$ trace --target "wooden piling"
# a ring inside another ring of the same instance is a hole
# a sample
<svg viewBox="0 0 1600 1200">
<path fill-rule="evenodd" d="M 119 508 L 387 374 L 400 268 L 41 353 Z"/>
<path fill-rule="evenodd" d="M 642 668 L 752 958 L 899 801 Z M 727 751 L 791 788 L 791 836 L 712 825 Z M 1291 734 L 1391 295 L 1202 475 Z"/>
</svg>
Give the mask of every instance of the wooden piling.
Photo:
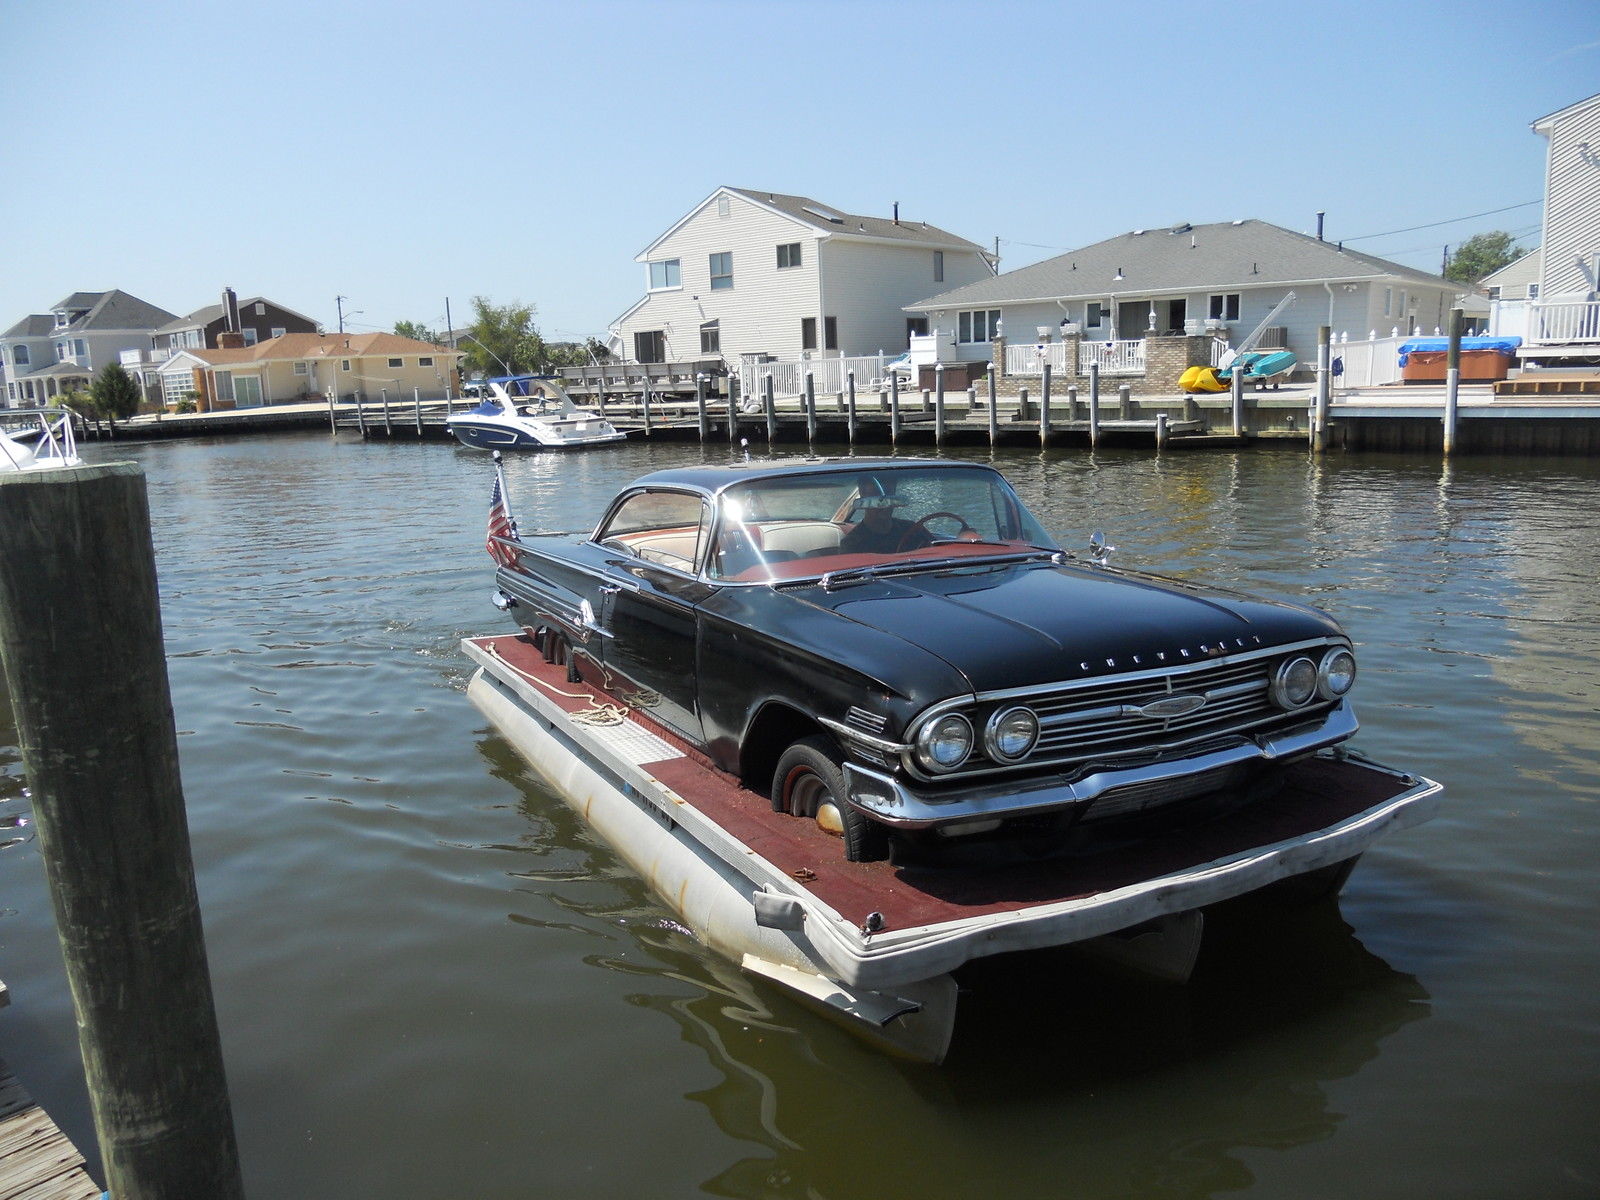
<svg viewBox="0 0 1600 1200">
<path fill-rule="evenodd" d="M 997 374 L 995 365 L 992 361 L 987 367 L 988 434 L 991 447 L 996 446 L 998 439 L 997 386 Z"/>
<path fill-rule="evenodd" d="M 1069 384 L 1067 388 L 1067 418 L 1069 422 L 1076 421 L 1078 416 L 1079 390 L 1077 384 Z"/>
<path fill-rule="evenodd" d="M 650 390 L 647 373 L 641 393 L 641 403 L 643 431 L 645 438 L 652 437 L 652 422 L 650 400 Z"/>
<path fill-rule="evenodd" d="M 1454 452 L 1456 443 L 1460 376 L 1460 360 L 1464 318 L 1464 310 L 1455 307 L 1450 314 L 1446 380 L 1446 394 L 1443 418 L 1443 452 L 1447 457 Z"/>
<path fill-rule="evenodd" d="M 101 1155 L 111 1195 L 146 1200 L 238 1199 L 243 1194 L 193 873 L 166 670 L 145 478 L 132 463 L 0 475 L 0 653 L 12 699 L 43 861 L 70 984 Z"/>
<path fill-rule="evenodd" d="M 1244 430 L 1244 407 L 1243 368 L 1232 370 L 1230 377 L 1230 388 L 1232 431 L 1234 437 L 1242 437 Z"/>
<path fill-rule="evenodd" d="M 1118 386 L 1118 401 L 1119 419 L 1126 421 L 1133 420 L 1134 416 L 1131 395 L 1131 384 L 1123 383 Z"/>
<path fill-rule="evenodd" d="M 817 430 L 817 414 L 813 373 L 808 371 L 804 377 L 804 402 L 808 445 L 815 443 Z"/>
<path fill-rule="evenodd" d="M 898 445 L 900 425 L 899 385 L 897 373 L 891 373 L 889 398 L 890 434 L 891 445 Z"/>
<path fill-rule="evenodd" d="M 335 404 L 335 391 L 331 386 L 327 392 L 328 410 L 330 425 L 330 432 L 337 433 L 337 418 Z"/>
<path fill-rule="evenodd" d="M 1158 452 L 1166 448 L 1169 436 L 1168 419 L 1168 414 L 1161 412 L 1156 415 L 1155 438 L 1155 444 Z"/>
<path fill-rule="evenodd" d="M 1039 421 L 1039 435 L 1041 447 L 1047 446 L 1050 434 L 1050 417 L 1052 374 L 1052 364 L 1047 362 L 1042 365 L 1041 398 Z"/>
<path fill-rule="evenodd" d="M 853 445 L 856 441 L 857 435 L 857 398 L 855 374 L 851 370 L 847 375 L 847 395 L 848 399 L 847 416 L 847 435 L 849 444 Z"/>
<path fill-rule="evenodd" d="M 601 419 L 607 418 L 606 405 L 605 380 L 602 367 L 602 374 L 596 379 L 597 397 L 597 410 Z"/>
<path fill-rule="evenodd" d="M 361 392 L 357 391 L 354 395 L 356 410 L 358 430 L 364 440 L 367 434 L 366 423 L 364 417 L 364 404 Z"/>
<path fill-rule="evenodd" d="M 1316 453 L 1326 452 L 1327 446 L 1327 428 L 1331 391 L 1331 362 L 1330 349 L 1331 327 L 1319 325 L 1317 347 L 1317 384 L 1315 404 L 1310 433 L 1311 449 Z"/>
<path fill-rule="evenodd" d="M 697 415 L 697 424 L 699 440 L 703 443 L 707 441 L 709 436 L 709 429 L 706 402 L 706 391 L 707 375 L 698 372 L 695 377 L 695 388 Z"/>
<path fill-rule="evenodd" d="M 390 408 L 386 389 L 380 389 L 380 395 L 383 413 L 385 434 L 392 438 L 393 432 L 391 418 Z"/>
<path fill-rule="evenodd" d="M 775 444 L 776 436 L 776 410 L 773 376 L 767 373 L 764 377 L 764 407 L 767 437 L 769 445 Z"/>
<path fill-rule="evenodd" d="M 942 446 L 945 439 L 945 371 L 943 363 L 935 364 L 935 400 L 934 405 L 935 427 L 935 446 Z"/>
<path fill-rule="evenodd" d="M 1099 438 L 1100 380 L 1100 366 L 1098 362 L 1090 362 L 1089 367 L 1090 392 L 1088 417 L 1089 427 L 1089 437 L 1091 448 L 1097 445 Z"/>
<path fill-rule="evenodd" d="M 420 397 L 420 388 L 414 388 L 414 405 L 415 431 L 420 439 L 423 431 L 422 411 Z"/>
</svg>

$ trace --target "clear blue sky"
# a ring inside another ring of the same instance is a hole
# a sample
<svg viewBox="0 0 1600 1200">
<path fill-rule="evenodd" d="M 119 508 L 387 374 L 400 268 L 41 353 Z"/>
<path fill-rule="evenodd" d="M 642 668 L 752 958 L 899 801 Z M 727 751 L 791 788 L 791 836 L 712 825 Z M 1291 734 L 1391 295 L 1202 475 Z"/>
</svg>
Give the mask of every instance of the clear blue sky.
<svg viewBox="0 0 1600 1200">
<path fill-rule="evenodd" d="M 229 4 L 0 1 L 0 100 L 8 134 L 0 329 L 74 291 L 118 287 L 180 314 L 215 301 L 224 285 L 273 298 L 333 327 L 340 294 L 353 329 L 388 329 L 401 318 L 441 325 L 447 296 L 459 321 L 474 294 L 535 304 L 546 337 L 597 335 L 644 291 L 634 254 L 721 184 L 806 194 L 848 211 L 926 220 L 986 245 L 999 236 L 1004 270 L 1138 227 L 1254 217 L 1310 232 L 1322 208 L 1330 239 L 1435 271 L 1444 245 L 1499 227 L 1537 243 L 1538 205 L 1376 239 L 1367 235 L 1452 220 L 1541 198 L 1544 143 L 1529 122 L 1600 90 L 1600 4 L 1587 0 L 1499 3 L 1143 4 L 674 2 Z"/>
</svg>

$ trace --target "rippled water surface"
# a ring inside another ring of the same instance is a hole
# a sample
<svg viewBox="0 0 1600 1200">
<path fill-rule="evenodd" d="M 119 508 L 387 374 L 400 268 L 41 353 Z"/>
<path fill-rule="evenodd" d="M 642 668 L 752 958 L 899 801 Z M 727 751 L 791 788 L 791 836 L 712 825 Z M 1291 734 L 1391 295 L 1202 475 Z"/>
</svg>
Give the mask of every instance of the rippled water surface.
<svg viewBox="0 0 1600 1200">
<path fill-rule="evenodd" d="M 941 1069 L 895 1064 L 706 952 L 504 744 L 466 700 L 460 636 L 501 630 L 481 535 L 490 479 L 483 455 L 439 444 L 370 444 L 311 435 L 93 451 L 138 460 L 148 474 L 175 712 L 213 975 L 249 1195 L 264 1198 L 1071 1196 L 1075 1197 L 1592 1197 L 1600 1195 L 1600 732 L 1600 467 L 1577 460 L 1460 461 L 1395 456 L 1308 458 L 1298 451 L 995 454 L 1028 501 L 1068 546 L 1104 527 L 1123 563 L 1301 597 L 1335 612 L 1358 641 L 1363 750 L 1447 783 L 1441 817 L 1370 852 L 1337 909 L 1269 923 L 1222 914 L 1187 988 L 1127 983 L 1046 954 L 983 962 L 967 972 L 953 1054 Z M 73 1027 L 9 715 L 0 712 L 0 968 L 15 1002 L 0 1018 L 0 1051 L 82 1146 L 93 1141 Z M 726 455 L 721 447 L 633 445 L 583 454 L 512 459 L 506 473 L 523 526 L 585 526 L 619 484 L 648 469 Z"/>
</svg>

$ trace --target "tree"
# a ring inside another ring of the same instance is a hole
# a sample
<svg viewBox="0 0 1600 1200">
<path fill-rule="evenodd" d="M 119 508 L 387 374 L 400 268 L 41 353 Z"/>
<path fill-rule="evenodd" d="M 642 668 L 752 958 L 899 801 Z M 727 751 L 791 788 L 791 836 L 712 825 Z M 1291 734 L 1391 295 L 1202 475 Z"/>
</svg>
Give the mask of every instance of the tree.
<svg viewBox="0 0 1600 1200">
<path fill-rule="evenodd" d="M 137 412 L 142 398 L 138 384 L 119 363 L 111 362 L 105 365 L 92 382 L 89 395 L 91 406 L 97 414 L 106 418 L 114 425 L 118 419 L 126 420 Z"/>
<path fill-rule="evenodd" d="M 475 319 L 460 347 L 465 353 L 464 368 L 487 375 L 537 373 L 547 372 L 551 364 L 549 349 L 533 322 L 535 307 L 517 302 L 502 306 L 492 305 L 484 296 L 473 297 Z"/>
<path fill-rule="evenodd" d="M 394 326 L 394 335 L 434 344 L 442 344 L 444 340 L 439 333 L 419 322 L 401 321 Z"/>
<path fill-rule="evenodd" d="M 1445 278 L 1464 283 L 1474 283 L 1516 260 L 1522 254 L 1510 233 L 1503 231 L 1493 231 L 1474 235 L 1459 246 L 1454 254 L 1450 255 L 1444 272 Z"/>
</svg>

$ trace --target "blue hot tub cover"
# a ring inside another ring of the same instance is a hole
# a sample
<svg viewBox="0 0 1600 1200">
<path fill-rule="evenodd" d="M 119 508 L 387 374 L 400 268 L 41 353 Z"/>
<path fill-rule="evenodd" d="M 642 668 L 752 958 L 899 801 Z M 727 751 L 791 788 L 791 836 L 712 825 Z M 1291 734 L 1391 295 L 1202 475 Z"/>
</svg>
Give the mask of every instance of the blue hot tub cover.
<svg viewBox="0 0 1600 1200">
<path fill-rule="evenodd" d="M 1512 355 L 1522 343 L 1522 338 L 1515 336 L 1500 337 L 1484 336 L 1474 336 L 1461 338 L 1461 350 L 1466 351 L 1492 351 L 1508 356 Z M 1399 365 L 1405 367 L 1410 352 L 1446 352 L 1449 347 L 1449 337 L 1424 337 L 1404 341 L 1399 347 Z"/>
</svg>

